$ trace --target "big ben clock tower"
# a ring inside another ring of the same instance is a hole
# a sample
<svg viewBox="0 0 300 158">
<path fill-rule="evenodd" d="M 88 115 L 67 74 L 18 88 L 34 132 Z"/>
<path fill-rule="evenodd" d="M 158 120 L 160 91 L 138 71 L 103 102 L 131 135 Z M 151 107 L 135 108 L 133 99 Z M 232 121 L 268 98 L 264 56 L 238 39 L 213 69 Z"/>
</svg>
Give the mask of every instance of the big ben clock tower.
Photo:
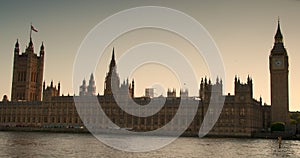
<svg viewBox="0 0 300 158">
<path fill-rule="evenodd" d="M 289 67 L 287 51 L 286 50 L 283 43 L 283 37 L 281 33 L 279 19 L 278 21 L 278 26 L 276 34 L 274 38 L 275 38 L 275 42 L 273 48 L 269 57 L 270 79 L 271 85 L 271 107 L 272 119 L 272 123 L 277 122 L 284 122 L 285 124 L 289 124 L 289 86 L 288 84 L 289 80 L 288 75 L 289 71 L 288 67 Z"/>
</svg>

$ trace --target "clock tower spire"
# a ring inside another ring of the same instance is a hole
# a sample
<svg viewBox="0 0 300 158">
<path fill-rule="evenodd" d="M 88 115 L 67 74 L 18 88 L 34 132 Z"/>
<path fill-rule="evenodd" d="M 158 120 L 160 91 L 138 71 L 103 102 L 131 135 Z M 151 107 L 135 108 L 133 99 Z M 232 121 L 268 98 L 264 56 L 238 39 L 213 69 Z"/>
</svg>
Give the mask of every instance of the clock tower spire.
<svg viewBox="0 0 300 158">
<path fill-rule="evenodd" d="M 272 122 L 282 122 L 286 124 L 289 124 L 289 114 L 288 116 L 289 110 L 289 79 L 288 75 L 289 71 L 288 66 L 289 68 L 288 57 L 287 52 L 284 46 L 282 32 L 281 34 L 280 22 L 278 18 L 278 22 L 277 31 L 274 38 L 275 41 L 269 57 L 270 78 L 271 88 L 271 104 Z"/>
</svg>

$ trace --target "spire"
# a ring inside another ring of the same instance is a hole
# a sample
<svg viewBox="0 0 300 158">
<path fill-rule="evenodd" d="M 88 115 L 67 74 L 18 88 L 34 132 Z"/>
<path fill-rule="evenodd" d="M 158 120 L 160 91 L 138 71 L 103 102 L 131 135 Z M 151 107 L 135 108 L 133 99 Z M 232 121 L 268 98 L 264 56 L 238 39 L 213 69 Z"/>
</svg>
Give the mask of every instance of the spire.
<svg viewBox="0 0 300 158">
<path fill-rule="evenodd" d="M 14 50 L 15 54 L 19 54 L 19 45 L 18 38 L 15 45 L 15 52 Z"/>
<path fill-rule="evenodd" d="M 26 53 L 34 53 L 34 48 L 31 36 L 30 39 L 30 41 L 28 47 L 26 49 Z"/>
<path fill-rule="evenodd" d="M 260 103 L 262 106 L 262 97 L 260 95 L 259 101 L 260 99 Z"/>
<path fill-rule="evenodd" d="M 86 86 L 86 82 L 85 77 L 82 84 L 82 85 Z"/>
<path fill-rule="evenodd" d="M 58 82 L 58 85 L 57 96 L 61 95 L 60 94 L 60 82 Z"/>
<path fill-rule="evenodd" d="M 42 46 L 41 44 L 40 50 L 44 50 L 44 46 L 42 41 Z"/>
<path fill-rule="evenodd" d="M 87 88 L 87 92 L 89 96 L 95 96 L 96 94 L 96 87 L 93 73 L 91 73 L 91 74 L 88 87 Z"/>
<path fill-rule="evenodd" d="M 43 91 L 45 91 L 45 80 L 43 83 Z"/>
<path fill-rule="evenodd" d="M 44 45 L 42 41 L 42 44 L 40 48 L 40 56 L 43 57 L 45 52 L 44 49 Z"/>
<path fill-rule="evenodd" d="M 112 56 L 112 60 L 115 60 L 114 48 L 113 46 Z"/>
<path fill-rule="evenodd" d="M 18 38 L 17 40 L 15 46 L 17 49 L 19 46 Z"/>
<path fill-rule="evenodd" d="M 135 95 L 135 94 L 134 90 L 135 92 L 135 82 L 133 78 L 132 80 L 132 84 L 130 85 L 132 85 L 131 89 L 132 87 L 131 96 L 133 99 Z"/>
<path fill-rule="evenodd" d="M 112 51 L 112 56 L 110 64 L 110 70 L 112 70 L 115 66 L 116 65 L 115 60 L 115 58 L 114 47 Z"/>
<path fill-rule="evenodd" d="M 278 23 L 277 30 L 276 34 L 274 38 L 275 38 L 275 43 L 282 43 L 283 36 L 282 35 L 280 27 L 280 20 L 278 16 Z"/>
<path fill-rule="evenodd" d="M 286 54 L 286 49 L 284 48 L 283 39 L 282 32 L 281 34 L 280 21 L 278 17 L 278 24 L 276 33 L 274 37 L 275 42 L 272 51 L 271 49 L 271 54 Z"/>
<path fill-rule="evenodd" d="M 79 95 L 82 96 L 86 96 L 87 94 L 87 90 L 86 81 L 84 77 L 84 81 L 83 79 L 82 84 L 79 88 L 80 90 Z"/>
<path fill-rule="evenodd" d="M 252 84 L 252 79 L 249 75 L 249 73 L 247 79 L 247 84 Z"/>
<path fill-rule="evenodd" d="M 93 73 L 91 73 L 88 87 L 92 88 L 95 87 L 95 82 Z M 90 90 L 92 90 L 91 88 Z"/>
<path fill-rule="evenodd" d="M 91 73 L 90 78 L 90 80 L 94 80 L 94 76 L 93 73 Z"/>
</svg>

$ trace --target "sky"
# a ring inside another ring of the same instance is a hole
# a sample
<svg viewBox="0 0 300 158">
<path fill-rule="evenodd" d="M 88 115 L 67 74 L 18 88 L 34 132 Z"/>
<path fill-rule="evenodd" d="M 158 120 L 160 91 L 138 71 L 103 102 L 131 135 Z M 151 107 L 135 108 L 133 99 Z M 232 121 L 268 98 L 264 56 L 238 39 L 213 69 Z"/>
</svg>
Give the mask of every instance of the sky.
<svg viewBox="0 0 300 158">
<path fill-rule="evenodd" d="M 152 1 L 136 0 L 82 1 L 78 0 L 63 1 L 29 0 L 25 1 L 11 0 L 2 0 L 0 8 L 0 61 L 1 72 L 0 83 L 0 96 L 8 95 L 10 99 L 13 61 L 13 51 L 15 42 L 18 38 L 22 53 L 29 41 L 30 22 L 40 31 L 32 35 L 35 48 L 35 52 L 39 52 L 40 45 L 44 41 L 45 49 L 45 56 L 44 79 L 48 85 L 53 80 L 55 84 L 60 81 L 62 94 L 78 94 L 79 87 L 72 87 L 73 68 L 77 52 L 88 33 L 99 23 L 110 16 L 124 10 L 141 6 L 160 6 L 174 9 L 182 12 L 192 17 L 205 27 L 218 47 L 223 61 L 226 74 L 224 90 L 224 94 L 234 93 L 234 78 L 237 74 L 242 82 L 246 82 L 248 74 L 253 78 L 254 90 L 253 98 L 257 99 L 261 96 L 265 104 L 270 104 L 270 92 L 269 57 L 274 41 L 274 37 L 277 27 L 278 15 L 280 19 L 281 29 L 284 39 L 284 43 L 289 55 L 289 87 L 290 111 L 300 110 L 300 100 L 298 96 L 300 89 L 298 81 L 300 77 L 300 62 L 296 62 L 300 57 L 299 37 L 300 19 L 300 0 L 228 0 L 224 1 L 210 0 L 205 1 L 199 0 L 189 0 L 185 1 L 175 0 Z M 95 75 L 97 87 L 97 93 L 103 94 L 104 78 L 108 68 L 112 48 L 115 48 L 117 64 L 119 69 L 118 61 L 126 51 L 143 42 L 155 42 L 166 43 L 175 47 L 187 57 L 195 71 L 198 85 L 202 77 L 210 75 L 204 59 L 198 55 L 191 45 L 179 36 L 164 30 L 154 29 L 142 29 L 129 32 L 115 39 L 107 48 L 99 61 Z M 146 87 L 154 87 L 158 89 L 179 88 L 180 84 L 173 71 L 164 65 L 149 63 L 131 71 L 129 76 L 123 76 L 120 71 L 120 79 L 128 77 L 135 80 L 137 95 L 143 95 Z M 191 93 L 199 87 L 189 87 L 181 82 L 181 87 L 190 89 Z M 172 50 L 164 55 L 172 61 Z M 81 77 L 89 79 L 90 71 Z M 120 23 L 126 24 L 126 19 Z M 133 52 L 139 48 L 131 50 Z"/>
</svg>

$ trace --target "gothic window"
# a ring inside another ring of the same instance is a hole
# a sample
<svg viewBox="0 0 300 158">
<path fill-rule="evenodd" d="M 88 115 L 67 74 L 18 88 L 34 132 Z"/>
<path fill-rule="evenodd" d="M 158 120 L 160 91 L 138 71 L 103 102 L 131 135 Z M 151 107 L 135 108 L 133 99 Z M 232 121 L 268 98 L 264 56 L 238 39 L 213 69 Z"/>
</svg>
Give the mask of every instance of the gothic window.
<svg viewBox="0 0 300 158">
<path fill-rule="evenodd" d="M 151 118 L 148 118 L 146 119 L 147 125 L 151 125 Z"/>
<path fill-rule="evenodd" d="M 21 74 L 22 73 L 18 72 L 18 77 L 17 81 L 21 81 Z"/>
<path fill-rule="evenodd" d="M 24 73 L 23 76 L 23 81 L 26 81 L 26 72 L 22 72 Z"/>
<path fill-rule="evenodd" d="M 34 82 L 38 81 L 37 80 L 37 75 L 35 71 L 34 73 Z"/>
<path fill-rule="evenodd" d="M 240 125 L 244 126 L 245 124 L 245 119 L 240 119 L 239 122 Z"/>
<path fill-rule="evenodd" d="M 228 108 L 225 108 L 225 113 L 227 117 L 229 115 L 229 111 Z"/>
<path fill-rule="evenodd" d="M 245 108 L 241 108 L 240 111 L 240 116 L 245 116 Z"/>
</svg>

